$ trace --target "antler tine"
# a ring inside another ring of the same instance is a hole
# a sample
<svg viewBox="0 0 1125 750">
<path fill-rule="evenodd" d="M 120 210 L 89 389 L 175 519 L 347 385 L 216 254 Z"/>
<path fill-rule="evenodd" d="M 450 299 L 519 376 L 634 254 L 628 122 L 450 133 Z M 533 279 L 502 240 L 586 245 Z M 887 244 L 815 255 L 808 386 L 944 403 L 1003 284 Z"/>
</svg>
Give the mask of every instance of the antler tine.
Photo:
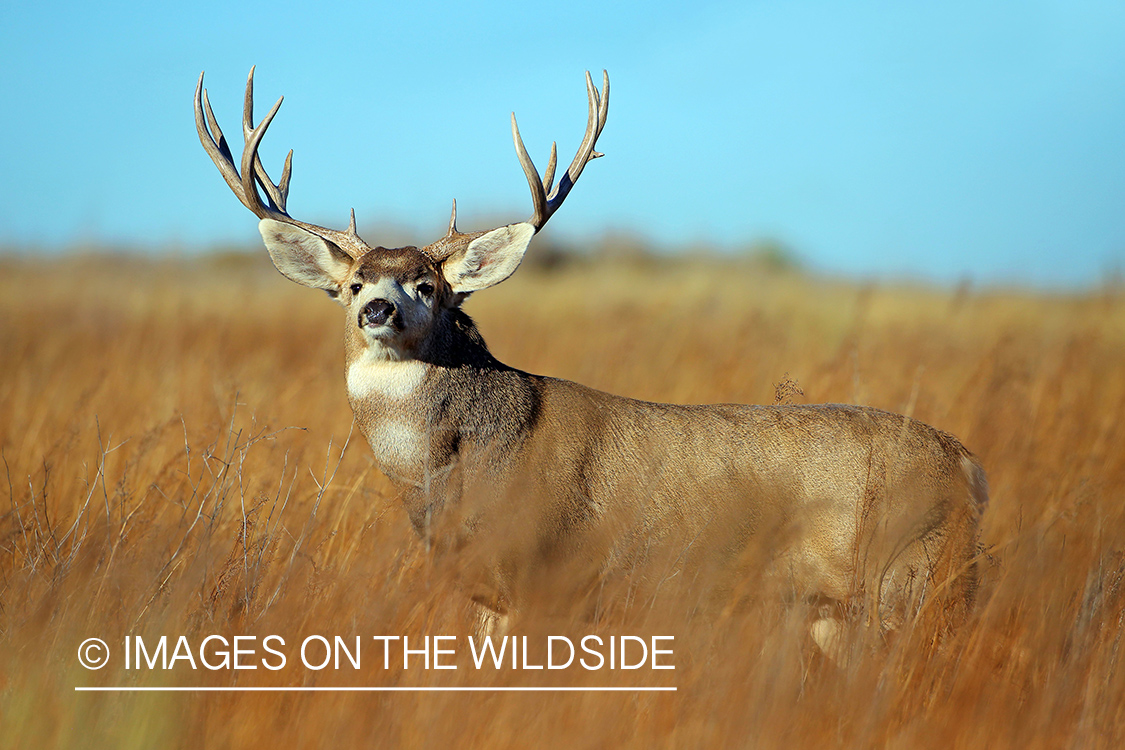
<svg viewBox="0 0 1125 750">
<path fill-rule="evenodd" d="M 282 178 L 278 184 L 279 202 L 279 206 L 284 212 L 288 194 L 291 176 L 293 149 L 289 149 L 283 168 Z M 256 160 L 256 164 L 260 164 L 260 160 Z M 264 176 L 264 168 L 262 172 Z M 267 183 L 269 182 L 267 176 Z"/>
<path fill-rule="evenodd" d="M 593 149 L 607 119 L 609 98 L 609 81 L 607 71 L 603 71 L 603 86 L 600 95 L 593 83 L 590 74 L 586 73 L 588 100 L 588 118 L 586 132 L 575 158 L 552 191 L 557 155 L 556 144 L 552 144 L 551 156 L 546 174 L 542 181 L 524 145 L 513 112 L 512 117 L 513 138 L 519 160 L 527 178 L 532 195 L 533 214 L 529 221 L 538 231 L 562 204 L 588 162 L 603 155 Z"/>
<path fill-rule="evenodd" d="M 274 184 L 265 169 L 255 148 L 253 164 L 253 170 L 258 182 L 265 191 L 269 206 L 285 214 L 289 183 L 291 176 L 292 153 L 291 149 L 286 158 L 280 183 Z M 253 79 L 256 66 L 252 66 L 249 73 L 244 97 L 243 120 L 243 134 L 245 142 L 249 142 L 251 136 L 255 129 L 253 122 Z M 284 97 L 280 97 L 273 110 L 279 107 Z"/>
<path fill-rule="evenodd" d="M 242 188 L 241 179 L 234 164 L 232 155 L 212 110 L 206 90 L 203 86 L 203 72 L 197 82 L 195 98 L 195 119 L 198 135 L 202 145 L 230 188 L 247 208 L 253 209 L 247 201 Z"/>
<path fill-rule="evenodd" d="M 277 113 L 282 103 L 280 97 L 258 126 L 246 133 L 246 139 L 241 161 L 241 174 L 243 190 L 248 200 L 256 204 L 261 211 L 251 208 L 261 218 L 266 218 L 275 213 L 286 215 L 282 206 L 278 206 L 267 188 L 270 204 L 268 208 L 262 204 L 255 181 L 261 182 L 261 178 L 256 173 L 255 167 L 260 167 L 260 161 L 257 151 L 261 141 Z M 274 187 L 267 177 L 265 181 L 270 187 Z M 248 104 L 250 100 L 249 94 L 247 98 Z"/>
<path fill-rule="evenodd" d="M 543 179 L 543 183 L 545 191 L 550 193 L 554 179 L 557 162 L 557 142 L 552 141 L 551 152 L 548 165 Z"/>
<path fill-rule="evenodd" d="M 518 158 L 526 176 L 532 196 L 533 208 L 533 215 L 528 221 L 539 230 L 549 217 L 547 210 L 546 191 L 535 166 L 527 151 L 520 135 L 514 111 L 511 118 L 513 138 Z"/>
</svg>

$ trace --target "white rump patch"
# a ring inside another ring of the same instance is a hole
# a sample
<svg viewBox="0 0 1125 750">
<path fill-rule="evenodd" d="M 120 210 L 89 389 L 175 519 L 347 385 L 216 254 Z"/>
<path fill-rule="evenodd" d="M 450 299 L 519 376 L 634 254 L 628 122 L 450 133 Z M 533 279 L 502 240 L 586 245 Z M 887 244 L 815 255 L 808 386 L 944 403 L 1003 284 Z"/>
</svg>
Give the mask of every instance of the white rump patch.
<svg viewBox="0 0 1125 750">
<path fill-rule="evenodd" d="M 354 399 L 361 399 L 372 396 L 378 396 L 391 400 L 400 400 L 408 398 L 424 379 L 429 366 L 416 360 L 394 361 L 365 356 L 349 365 L 347 372 L 347 386 L 350 397 Z"/>
</svg>

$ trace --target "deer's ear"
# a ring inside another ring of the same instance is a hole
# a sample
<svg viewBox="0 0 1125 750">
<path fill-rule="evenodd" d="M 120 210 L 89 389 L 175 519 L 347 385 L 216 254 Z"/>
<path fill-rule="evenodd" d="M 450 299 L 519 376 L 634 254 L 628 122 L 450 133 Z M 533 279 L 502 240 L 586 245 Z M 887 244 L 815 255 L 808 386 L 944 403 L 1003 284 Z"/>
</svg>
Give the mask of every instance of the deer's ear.
<svg viewBox="0 0 1125 750">
<path fill-rule="evenodd" d="M 495 285 L 509 277 L 519 265 L 530 241 L 535 232 L 535 227 L 528 223 L 517 223 L 493 230 L 472 241 L 463 249 L 455 253 L 444 262 L 442 268 L 443 274 L 454 292 L 466 294 Z"/>
<path fill-rule="evenodd" d="M 262 219 L 259 224 L 259 230 L 275 267 L 286 277 L 302 285 L 327 290 L 332 297 L 337 295 L 351 268 L 352 259 L 333 244 L 300 227 L 270 219 Z"/>
</svg>

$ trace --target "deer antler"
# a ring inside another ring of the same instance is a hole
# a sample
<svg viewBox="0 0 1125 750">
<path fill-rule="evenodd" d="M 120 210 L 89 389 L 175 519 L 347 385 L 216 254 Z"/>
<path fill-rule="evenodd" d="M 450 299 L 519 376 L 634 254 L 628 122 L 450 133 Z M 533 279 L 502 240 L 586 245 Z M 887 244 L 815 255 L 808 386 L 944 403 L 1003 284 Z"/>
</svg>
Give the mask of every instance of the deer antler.
<svg viewBox="0 0 1125 750">
<path fill-rule="evenodd" d="M 512 116 L 512 133 L 518 157 L 527 178 L 532 195 L 534 213 L 528 221 L 539 231 L 563 202 L 588 162 L 603 155 L 593 149 L 606 122 L 609 100 L 609 81 L 607 72 L 603 70 L 603 85 L 601 95 L 594 86 L 589 72 L 585 73 L 589 105 L 586 133 L 575 157 L 552 192 L 557 157 L 556 143 L 552 143 L 551 154 L 545 175 L 541 182 L 538 172 L 526 150 L 519 132 L 514 112 Z"/>
<path fill-rule="evenodd" d="M 301 227 L 333 243 L 342 251 L 354 258 L 366 253 L 370 248 L 356 233 L 355 217 L 353 209 L 348 230 L 344 232 L 297 220 L 289 215 L 286 208 L 291 172 L 293 150 L 287 154 L 280 181 L 275 184 L 268 175 L 257 152 L 262 139 L 281 105 L 283 97 L 279 99 L 257 126 L 253 125 L 253 85 L 254 67 L 248 76 L 244 99 L 243 122 L 244 147 L 241 159 L 241 170 L 236 165 L 229 147 L 211 108 L 206 90 L 203 86 L 203 72 L 199 77 L 195 97 L 195 120 L 200 141 L 228 185 L 243 204 L 261 219 L 269 218 Z M 259 184 L 265 192 L 267 204 L 263 202 L 258 190 Z"/>
</svg>

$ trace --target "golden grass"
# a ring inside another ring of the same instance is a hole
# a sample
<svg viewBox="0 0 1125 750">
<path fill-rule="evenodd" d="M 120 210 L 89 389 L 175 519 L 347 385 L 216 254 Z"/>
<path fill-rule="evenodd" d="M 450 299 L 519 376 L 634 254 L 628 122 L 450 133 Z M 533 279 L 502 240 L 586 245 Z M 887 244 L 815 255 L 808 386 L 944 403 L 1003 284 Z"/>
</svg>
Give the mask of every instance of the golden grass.
<svg viewBox="0 0 1125 750">
<path fill-rule="evenodd" d="M 959 436 L 988 470 L 992 494 L 982 539 L 990 551 L 980 597 L 967 623 L 943 640 L 918 628 L 885 645 L 859 649 L 843 668 L 828 663 L 809 646 L 800 612 L 767 603 L 725 608 L 717 618 L 687 617 L 687 606 L 613 615 L 593 623 L 523 620 L 521 634 L 675 634 L 675 672 L 475 671 L 459 651 L 457 671 L 385 670 L 369 644 L 372 635 L 468 635 L 470 609 L 447 575 L 434 568 L 357 433 L 341 456 L 351 423 L 342 376 L 341 314 L 326 298 L 278 277 L 262 254 L 249 259 L 139 261 L 102 257 L 0 262 L 0 435 L 7 500 L 0 505 L 0 746 L 5 747 L 447 747 L 1121 747 L 1125 742 L 1125 672 L 1119 658 L 1125 611 L 1125 302 L 1119 289 L 1076 296 L 851 285 L 717 261 L 579 264 L 548 273 L 531 269 L 466 303 L 496 355 L 509 364 L 642 399 L 687 402 L 852 401 L 910 414 Z M 120 652 L 125 635 L 214 635 L 284 635 L 289 649 L 309 633 L 365 637 L 364 670 L 125 671 Z M 75 694 L 75 685 L 676 685 L 676 693 Z M 75 660 L 79 642 L 100 636 L 116 651 L 107 669 L 88 673 Z"/>
</svg>

